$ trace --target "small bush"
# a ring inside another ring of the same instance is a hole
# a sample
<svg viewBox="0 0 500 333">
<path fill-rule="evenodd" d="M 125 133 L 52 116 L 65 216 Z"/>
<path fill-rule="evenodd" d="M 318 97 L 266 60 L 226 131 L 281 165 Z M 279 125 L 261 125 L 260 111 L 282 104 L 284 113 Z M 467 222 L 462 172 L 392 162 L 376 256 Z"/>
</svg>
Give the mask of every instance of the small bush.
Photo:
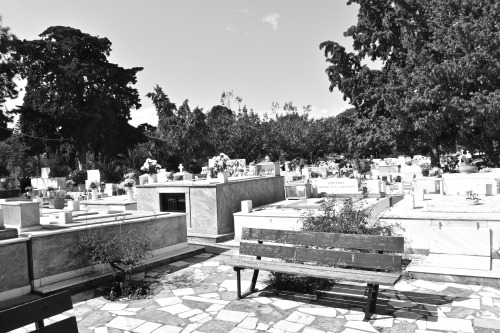
<svg viewBox="0 0 500 333">
<path fill-rule="evenodd" d="M 103 264 L 112 270 L 114 280 L 108 295 L 109 300 L 114 300 L 122 298 L 141 298 L 147 295 L 149 290 L 147 286 L 141 285 L 134 285 L 131 281 L 132 268 L 137 265 L 139 261 L 151 255 L 154 243 L 149 234 L 136 228 L 129 227 L 127 232 L 122 230 L 122 224 L 120 224 L 119 233 L 114 235 L 103 234 L 102 229 L 94 229 L 86 231 L 80 238 L 77 248 L 74 254 L 93 266 Z"/>
<path fill-rule="evenodd" d="M 70 178 L 71 178 L 76 185 L 81 184 L 85 184 L 85 182 L 87 179 L 87 172 L 84 170 L 74 170 L 71 174 Z"/>
</svg>

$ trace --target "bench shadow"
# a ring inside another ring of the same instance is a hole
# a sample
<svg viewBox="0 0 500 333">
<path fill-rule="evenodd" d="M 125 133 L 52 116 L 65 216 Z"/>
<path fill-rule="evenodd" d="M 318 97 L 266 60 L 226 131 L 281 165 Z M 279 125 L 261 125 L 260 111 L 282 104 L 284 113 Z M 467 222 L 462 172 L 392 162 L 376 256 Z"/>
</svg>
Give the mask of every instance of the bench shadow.
<svg viewBox="0 0 500 333">
<path fill-rule="evenodd" d="M 460 290 L 457 288 L 450 287 L 438 293 L 401 291 L 380 288 L 376 309 L 374 313 L 378 315 L 395 317 L 400 318 L 415 319 L 424 318 L 431 321 L 437 320 L 439 306 L 447 305 L 451 306 L 454 301 L 459 301 L 470 300 L 469 296 L 473 293 L 465 290 Z M 364 311 L 366 302 L 365 287 L 352 285 L 336 285 L 331 290 L 325 291 L 317 291 L 316 296 L 276 290 L 272 289 L 266 289 L 260 292 L 260 296 L 267 297 L 272 297 L 295 300 L 322 306 L 348 310 L 353 310 Z"/>
</svg>

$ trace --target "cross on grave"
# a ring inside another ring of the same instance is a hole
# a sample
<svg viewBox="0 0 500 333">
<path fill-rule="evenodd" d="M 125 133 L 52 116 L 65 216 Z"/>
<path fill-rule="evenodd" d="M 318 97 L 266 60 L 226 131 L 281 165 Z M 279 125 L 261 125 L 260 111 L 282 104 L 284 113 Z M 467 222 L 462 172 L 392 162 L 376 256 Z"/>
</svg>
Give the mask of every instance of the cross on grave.
<svg viewBox="0 0 500 333">
<path fill-rule="evenodd" d="M 180 173 L 184 172 L 183 171 L 183 166 L 181 163 L 179 166 Z"/>
</svg>

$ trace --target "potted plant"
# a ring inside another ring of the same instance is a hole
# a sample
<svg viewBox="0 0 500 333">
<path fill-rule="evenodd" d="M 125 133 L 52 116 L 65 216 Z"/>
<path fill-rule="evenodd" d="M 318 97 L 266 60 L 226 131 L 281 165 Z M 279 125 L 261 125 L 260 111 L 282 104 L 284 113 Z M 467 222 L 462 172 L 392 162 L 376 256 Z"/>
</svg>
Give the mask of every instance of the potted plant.
<svg viewBox="0 0 500 333">
<path fill-rule="evenodd" d="M 30 186 L 26 186 L 28 187 L 25 187 L 25 193 L 24 193 L 20 196 L 23 198 L 29 199 L 32 199 L 34 196 L 32 192 L 32 188 Z"/>
<path fill-rule="evenodd" d="M 466 192 L 466 196 L 467 194 L 466 200 L 467 204 L 471 205 L 475 205 L 479 204 L 480 199 L 479 198 L 477 193 L 475 193 L 471 190 L 467 191 Z"/>
<path fill-rule="evenodd" d="M 78 186 L 78 190 L 81 192 L 85 191 L 85 182 L 87 179 L 87 172 L 84 170 L 74 170 L 71 175 L 71 178 L 74 183 L 74 184 Z"/>
<path fill-rule="evenodd" d="M 89 184 L 89 188 L 92 192 L 92 200 L 97 200 L 98 198 L 98 190 L 100 187 L 100 183 L 97 181 L 93 181 Z"/>
<path fill-rule="evenodd" d="M 222 153 L 221 152 L 218 156 L 214 156 L 213 159 L 214 167 L 214 171 L 217 172 L 217 176 L 219 180 L 220 183 L 227 183 L 228 181 L 228 171 L 227 173 L 229 158 L 226 154 Z"/>
<path fill-rule="evenodd" d="M 70 179 L 66 181 L 66 187 L 67 191 L 72 192 L 74 191 L 74 188 L 75 184 L 73 180 Z"/>
<path fill-rule="evenodd" d="M 65 200 L 67 192 L 63 190 L 58 190 L 52 187 L 47 187 L 46 192 L 46 196 L 48 200 L 49 204 L 49 208 L 58 209 L 62 209 L 64 208 Z"/>
<path fill-rule="evenodd" d="M 423 161 L 418 164 L 421 168 L 423 177 L 424 176 L 428 178 L 431 167 L 430 163 Z"/>
<path fill-rule="evenodd" d="M 140 170 L 149 175 L 148 182 L 152 183 L 156 183 L 157 181 L 157 174 L 160 169 L 161 169 L 161 165 L 156 162 L 158 161 L 148 158 L 147 158 L 144 164 L 141 168 L 142 169 Z"/>
<path fill-rule="evenodd" d="M 126 190 L 128 197 L 129 200 L 132 201 L 134 200 L 134 192 L 133 188 L 136 184 L 134 179 L 132 178 L 128 178 L 121 183 L 121 186 Z"/>
</svg>

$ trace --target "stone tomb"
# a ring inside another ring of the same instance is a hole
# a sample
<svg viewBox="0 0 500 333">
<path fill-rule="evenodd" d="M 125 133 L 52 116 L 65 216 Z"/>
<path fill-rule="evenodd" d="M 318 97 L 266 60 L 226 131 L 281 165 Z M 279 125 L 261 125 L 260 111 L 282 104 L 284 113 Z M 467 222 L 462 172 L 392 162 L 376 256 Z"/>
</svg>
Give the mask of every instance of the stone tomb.
<svg viewBox="0 0 500 333">
<path fill-rule="evenodd" d="M 12 202 L 8 202 L 2 203 L 3 217 L 4 224 L 11 227 L 19 229 L 22 231 L 27 230 L 41 229 L 40 220 L 40 211 L 38 202 L 18 201 L 14 201 Z"/>
<path fill-rule="evenodd" d="M 265 177 L 244 176 L 242 177 L 230 177 L 228 183 L 220 183 L 215 179 L 166 182 L 141 185 L 137 186 L 137 209 L 143 211 L 170 212 L 179 212 L 186 213 L 187 230 L 190 241 L 198 241 L 211 243 L 220 242 L 234 237 L 234 222 L 233 213 L 241 211 L 241 201 L 250 200 L 257 206 L 273 203 L 284 199 L 284 177 L 275 177 L 271 176 Z"/>
<path fill-rule="evenodd" d="M 470 173 L 472 174 L 459 173 L 443 174 L 443 189 L 445 195 L 465 195 L 465 192 L 471 190 L 480 195 L 485 195 L 487 196 L 500 194 L 500 173 L 494 172 L 488 173 Z"/>
</svg>

